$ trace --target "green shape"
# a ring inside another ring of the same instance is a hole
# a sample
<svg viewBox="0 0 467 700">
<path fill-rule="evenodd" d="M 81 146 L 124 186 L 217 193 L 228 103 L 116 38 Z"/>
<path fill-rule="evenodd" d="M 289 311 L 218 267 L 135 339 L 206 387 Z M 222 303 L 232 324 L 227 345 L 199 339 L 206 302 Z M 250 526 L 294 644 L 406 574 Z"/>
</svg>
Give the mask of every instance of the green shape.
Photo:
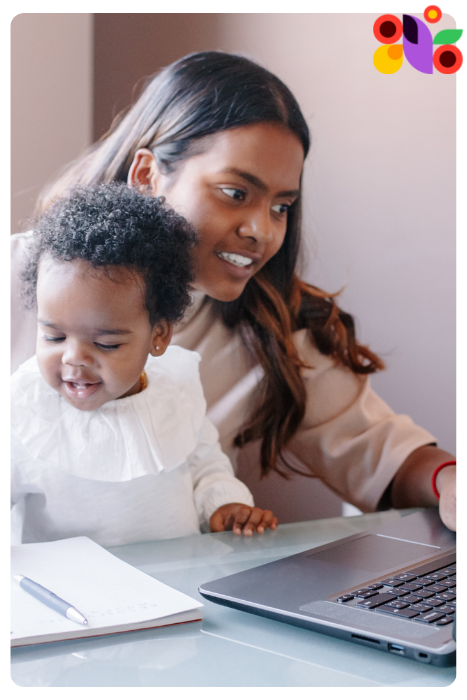
<svg viewBox="0 0 467 700">
<path fill-rule="evenodd" d="M 459 40 L 463 34 L 463 30 L 459 29 L 447 29 L 441 31 L 437 33 L 433 40 L 433 44 L 453 44 Z"/>
</svg>

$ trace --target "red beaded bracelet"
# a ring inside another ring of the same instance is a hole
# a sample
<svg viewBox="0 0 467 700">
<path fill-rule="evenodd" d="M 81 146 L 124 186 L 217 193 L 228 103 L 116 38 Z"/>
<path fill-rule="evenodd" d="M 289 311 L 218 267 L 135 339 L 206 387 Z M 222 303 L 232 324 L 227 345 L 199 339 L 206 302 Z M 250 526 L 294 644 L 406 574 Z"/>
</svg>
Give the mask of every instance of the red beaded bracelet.
<svg viewBox="0 0 467 700">
<path fill-rule="evenodd" d="M 439 472 L 445 467 L 453 465 L 456 465 L 456 460 L 451 460 L 453 461 L 448 461 L 443 463 L 437 467 L 433 473 L 432 478 L 432 488 L 435 495 L 438 499 L 439 501 L 440 495 L 436 486 L 436 478 Z"/>
</svg>

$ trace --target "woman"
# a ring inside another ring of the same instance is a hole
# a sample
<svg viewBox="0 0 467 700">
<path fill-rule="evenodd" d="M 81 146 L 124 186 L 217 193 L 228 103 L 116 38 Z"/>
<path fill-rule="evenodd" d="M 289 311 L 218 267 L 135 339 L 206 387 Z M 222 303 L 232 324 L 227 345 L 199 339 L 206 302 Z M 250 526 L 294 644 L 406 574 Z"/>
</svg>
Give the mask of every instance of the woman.
<svg viewBox="0 0 467 700">
<path fill-rule="evenodd" d="M 370 388 L 368 375 L 384 367 L 380 359 L 355 339 L 353 319 L 337 307 L 332 296 L 300 281 L 295 272 L 300 242 L 300 199 L 303 162 L 309 149 L 309 131 L 294 97 L 278 78 L 245 58 L 217 52 L 189 55 L 160 72 L 129 111 L 117 118 L 107 134 L 67 170 L 44 195 L 38 206 L 44 210 L 54 197 L 75 184 L 124 181 L 154 196 L 161 195 L 199 230 L 200 240 L 196 255 L 196 281 L 193 307 L 176 331 L 172 341 L 202 354 L 201 375 L 211 418 L 218 427 L 223 448 L 227 453 L 252 441 L 261 440 L 261 473 L 274 469 L 284 474 L 293 469 L 318 477 L 343 498 L 366 511 L 384 507 L 426 506 L 438 503 L 433 487 L 440 493 L 440 515 L 448 526 L 455 529 L 455 465 L 442 466 L 453 457 L 435 446 L 435 438 L 404 416 L 396 416 Z M 14 352 L 20 362 L 34 352 L 35 318 L 14 309 Z M 14 262 L 20 267 L 24 234 L 14 241 Z"/>
</svg>

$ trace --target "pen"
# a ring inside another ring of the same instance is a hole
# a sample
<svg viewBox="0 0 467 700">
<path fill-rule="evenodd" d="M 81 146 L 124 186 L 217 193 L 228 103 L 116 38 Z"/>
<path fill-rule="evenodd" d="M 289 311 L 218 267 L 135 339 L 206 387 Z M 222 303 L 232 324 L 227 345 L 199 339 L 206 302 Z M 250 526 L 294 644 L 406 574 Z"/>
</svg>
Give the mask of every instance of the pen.
<svg viewBox="0 0 467 700">
<path fill-rule="evenodd" d="M 13 577 L 22 589 L 47 606 L 53 609 L 69 619 L 80 624 L 87 625 L 88 621 L 77 609 L 44 587 L 30 579 L 22 575 L 14 575 Z"/>
</svg>

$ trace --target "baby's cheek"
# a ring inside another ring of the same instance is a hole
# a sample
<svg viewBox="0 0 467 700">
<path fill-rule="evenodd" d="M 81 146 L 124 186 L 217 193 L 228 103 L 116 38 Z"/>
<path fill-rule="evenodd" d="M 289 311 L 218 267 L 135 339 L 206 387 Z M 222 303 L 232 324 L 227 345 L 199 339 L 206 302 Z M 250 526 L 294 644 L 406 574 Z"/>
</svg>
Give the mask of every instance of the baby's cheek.
<svg viewBox="0 0 467 700">
<path fill-rule="evenodd" d="M 45 381 L 53 388 L 58 389 L 61 383 L 61 375 L 60 371 L 61 365 L 60 359 L 56 354 L 44 351 L 39 345 L 36 352 L 36 355 L 40 371 Z"/>
<path fill-rule="evenodd" d="M 100 374 L 105 389 L 109 396 L 113 399 L 117 398 L 128 392 L 139 379 L 141 373 L 138 366 L 136 366 L 130 361 L 121 363 L 117 362 L 108 363 L 106 367 L 102 367 Z"/>
</svg>

